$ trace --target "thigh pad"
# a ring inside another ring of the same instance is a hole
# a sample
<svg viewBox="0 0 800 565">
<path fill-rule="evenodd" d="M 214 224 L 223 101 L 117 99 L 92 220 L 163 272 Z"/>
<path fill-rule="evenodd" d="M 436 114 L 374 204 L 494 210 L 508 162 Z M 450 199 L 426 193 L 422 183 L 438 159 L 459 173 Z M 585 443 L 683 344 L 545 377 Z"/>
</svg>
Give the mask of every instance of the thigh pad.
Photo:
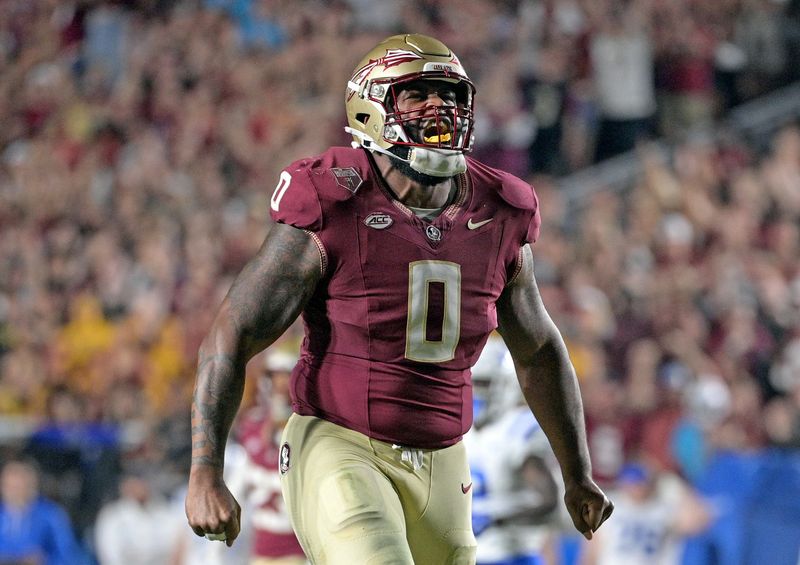
<svg viewBox="0 0 800 565">
<path fill-rule="evenodd" d="M 382 519 L 381 493 L 375 479 L 367 468 L 361 467 L 351 467 L 337 471 L 323 479 L 319 489 L 320 502 L 327 519 L 328 526 L 331 532 L 338 533 L 357 524 L 364 526 L 363 522 L 369 522 Z"/>
</svg>

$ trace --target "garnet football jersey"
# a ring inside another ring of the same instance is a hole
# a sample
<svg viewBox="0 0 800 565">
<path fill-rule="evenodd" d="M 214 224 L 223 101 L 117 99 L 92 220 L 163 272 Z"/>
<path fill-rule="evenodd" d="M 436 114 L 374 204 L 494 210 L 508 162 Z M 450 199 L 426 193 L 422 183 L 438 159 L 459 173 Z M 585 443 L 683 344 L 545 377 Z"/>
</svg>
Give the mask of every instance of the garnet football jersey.
<svg viewBox="0 0 800 565">
<path fill-rule="evenodd" d="M 317 416 L 380 440 L 418 448 L 440 448 L 456 443 L 472 424 L 471 369 L 491 331 L 497 327 L 495 301 L 520 268 L 520 246 L 537 238 L 540 223 L 537 198 L 530 184 L 468 158 L 468 172 L 456 177 L 457 193 L 453 202 L 431 223 L 421 219 L 393 197 L 364 149 L 332 148 L 320 156 L 295 162 L 283 171 L 270 203 L 273 220 L 309 231 L 320 246 L 324 276 L 302 314 L 306 333 L 300 359 L 292 375 L 293 409 L 299 414 Z"/>
</svg>

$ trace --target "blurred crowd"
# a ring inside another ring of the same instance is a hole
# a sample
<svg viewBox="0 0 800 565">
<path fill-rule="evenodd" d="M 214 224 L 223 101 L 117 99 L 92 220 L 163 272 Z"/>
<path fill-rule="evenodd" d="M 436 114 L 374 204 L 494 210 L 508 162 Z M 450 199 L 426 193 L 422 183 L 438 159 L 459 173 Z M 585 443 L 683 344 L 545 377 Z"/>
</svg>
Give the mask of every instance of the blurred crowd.
<svg viewBox="0 0 800 565">
<path fill-rule="evenodd" d="M 535 183 L 543 205 L 543 236 L 536 246 L 537 275 L 547 309 L 564 334 L 582 386 L 595 478 L 612 485 L 628 460 L 643 457 L 656 469 L 682 476 L 719 504 L 717 517 L 745 516 L 768 502 L 764 495 L 785 489 L 783 501 L 770 508 L 771 520 L 790 529 L 777 534 L 797 557 L 800 526 L 800 260 L 800 128 L 789 124 L 774 137 L 769 152 L 758 156 L 743 142 L 692 141 L 677 147 L 671 160 L 664 162 L 644 147 L 639 157 L 645 170 L 628 192 L 601 191 L 592 196 L 573 232 L 562 230 L 566 208 L 556 186 L 545 179 Z M 692 563 L 788 563 L 764 558 L 768 544 L 760 546 L 758 558 L 742 561 L 729 556 Z M 763 483 L 769 465 L 781 471 Z M 733 528 L 739 542 L 746 539 L 744 531 Z"/>
<path fill-rule="evenodd" d="M 3 455 L 21 452 L 38 462 L 41 490 L 66 507 L 80 540 L 88 546 L 99 509 L 115 496 L 122 471 L 146 478 L 158 492 L 173 492 L 185 478 L 190 444 L 188 414 L 196 351 L 223 294 L 269 228 L 268 200 L 282 166 L 302 156 L 347 143 L 342 97 L 346 80 L 362 55 L 387 34 L 409 30 L 435 35 L 455 51 L 477 85 L 476 157 L 531 180 L 541 197 L 544 225 L 535 253 L 540 287 L 551 315 L 565 334 L 583 389 L 596 478 L 610 485 L 628 460 L 645 452 L 655 467 L 679 474 L 701 487 L 719 452 L 751 453 L 769 446 L 800 448 L 800 130 L 789 125 L 776 134 L 766 154 L 734 136 L 719 142 L 690 135 L 714 124 L 729 108 L 800 78 L 800 3 L 794 0 L 654 1 L 591 0 L 417 1 L 363 0 L 276 2 L 252 0 L 7 0 L 0 3 L 0 408 L 4 422 L 24 421 L 32 432 L 4 439 Z M 598 191 L 575 221 L 559 192 L 557 177 L 636 147 L 645 173 L 626 192 Z M 677 144 L 672 160 L 658 160 L 643 142 L 658 135 Z M 277 346 L 296 347 L 300 328 L 293 328 Z"/>
</svg>

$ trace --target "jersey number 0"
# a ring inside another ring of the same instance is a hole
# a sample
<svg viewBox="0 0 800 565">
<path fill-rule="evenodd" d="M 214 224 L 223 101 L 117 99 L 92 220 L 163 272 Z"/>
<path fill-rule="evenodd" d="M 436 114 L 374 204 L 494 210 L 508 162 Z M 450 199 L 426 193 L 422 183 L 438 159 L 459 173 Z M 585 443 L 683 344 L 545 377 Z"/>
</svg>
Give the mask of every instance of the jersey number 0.
<svg viewBox="0 0 800 565">
<path fill-rule="evenodd" d="M 405 357 L 410 360 L 431 363 L 450 361 L 454 358 L 460 335 L 461 287 L 461 274 L 460 265 L 447 261 L 425 260 L 409 263 L 408 314 L 406 337 Z M 442 283 L 444 288 L 444 302 L 441 335 L 440 340 L 428 340 L 429 297 L 432 283 Z"/>
</svg>

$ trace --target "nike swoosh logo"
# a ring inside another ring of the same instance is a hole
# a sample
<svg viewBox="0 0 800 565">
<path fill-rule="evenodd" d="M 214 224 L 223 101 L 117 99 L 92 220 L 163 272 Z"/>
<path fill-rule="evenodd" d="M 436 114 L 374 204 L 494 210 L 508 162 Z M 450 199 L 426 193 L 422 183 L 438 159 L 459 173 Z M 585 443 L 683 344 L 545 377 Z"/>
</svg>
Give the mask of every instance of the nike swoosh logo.
<svg viewBox="0 0 800 565">
<path fill-rule="evenodd" d="M 469 484 L 465 486 L 462 482 L 461 487 L 462 493 L 467 494 L 470 490 L 472 487 L 472 482 L 469 483 Z"/>
<path fill-rule="evenodd" d="M 494 218 L 490 218 L 482 221 L 477 222 L 473 222 L 472 218 L 470 218 L 467 223 L 467 225 L 468 229 L 473 230 L 477 229 L 482 226 L 492 221 L 493 221 Z"/>
</svg>

